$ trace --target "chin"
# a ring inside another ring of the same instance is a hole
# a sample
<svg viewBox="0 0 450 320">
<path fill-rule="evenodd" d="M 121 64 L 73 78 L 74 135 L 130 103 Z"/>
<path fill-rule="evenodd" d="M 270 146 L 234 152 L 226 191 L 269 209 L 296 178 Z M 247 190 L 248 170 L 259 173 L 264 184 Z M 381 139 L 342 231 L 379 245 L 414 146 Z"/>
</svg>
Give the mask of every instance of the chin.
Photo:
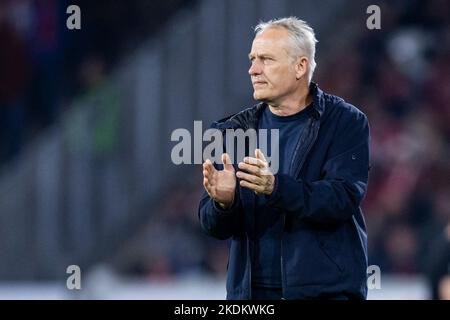
<svg viewBox="0 0 450 320">
<path fill-rule="evenodd" d="M 260 93 L 254 92 L 253 96 L 255 100 L 262 101 L 264 101 L 266 97 L 262 94 Z"/>
</svg>

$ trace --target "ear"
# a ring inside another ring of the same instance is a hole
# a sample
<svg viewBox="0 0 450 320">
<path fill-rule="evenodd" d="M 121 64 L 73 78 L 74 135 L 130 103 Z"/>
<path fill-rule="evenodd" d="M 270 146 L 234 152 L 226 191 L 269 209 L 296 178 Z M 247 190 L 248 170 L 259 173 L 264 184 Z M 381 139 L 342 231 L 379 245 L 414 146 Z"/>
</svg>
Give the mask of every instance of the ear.
<svg viewBox="0 0 450 320">
<path fill-rule="evenodd" d="M 304 75 L 306 75 L 308 67 L 308 58 L 304 56 L 302 56 L 298 58 L 296 63 L 295 66 L 296 76 L 297 80 L 301 79 Z"/>
</svg>

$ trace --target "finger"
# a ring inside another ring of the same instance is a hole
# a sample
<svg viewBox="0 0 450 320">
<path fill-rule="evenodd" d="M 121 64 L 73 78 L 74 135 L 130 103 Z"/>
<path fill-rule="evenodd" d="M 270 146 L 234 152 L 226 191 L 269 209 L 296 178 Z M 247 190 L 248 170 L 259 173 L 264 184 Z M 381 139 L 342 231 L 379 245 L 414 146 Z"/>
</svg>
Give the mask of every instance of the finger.
<svg viewBox="0 0 450 320">
<path fill-rule="evenodd" d="M 241 180 L 240 183 L 241 186 L 246 188 L 250 189 L 259 193 L 262 193 L 264 189 L 260 186 L 244 180 Z"/>
<path fill-rule="evenodd" d="M 204 163 L 204 168 L 210 172 L 210 174 L 213 174 L 216 170 L 214 166 L 210 160 L 208 158 Z"/>
<path fill-rule="evenodd" d="M 204 163 L 204 165 L 208 167 L 213 166 L 213 165 L 210 159 L 206 159 Z"/>
<path fill-rule="evenodd" d="M 209 159 L 206 159 L 203 163 L 203 169 L 206 170 L 207 170 L 209 161 Z"/>
<path fill-rule="evenodd" d="M 209 171 L 205 169 L 203 171 L 203 178 L 206 178 L 208 180 L 209 184 L 213 184 L 214 182 L 214 174 L 213 174 Z"/>
<path fill-rule="evenodd" d="M 261 160 L 266 163 L 269 162 L 266 159 L 265 155 L 263 153 L 260 149 L 255 149 L 255 154 L 256 158 Z"/>
<path fill-rule="evenodd" d="M 212 192 L 213 189 L 208 179 L 206 178 L 204 178 L 203 181 L 203 185 L 206 191 L 210 197 L 214 196 L 212 194 Z"/>
<path fill-rule="evenodd" d="M 234 173 L 234 168 L 232 164 L 231 160 L 228 154 L 227 153 L 223 153 L 225 154 L 222 154 L 222 161 L 224 165 L 224 169 L 228 171 L 233 171 Z"/>
<path fill-rule="evenodd" d="M 248 174 L 240 171 L 235 175 L 239 178 L 250 182 L 259 185 L 261 185 L 263 181 L 260 177 L 250 174 Z"/>
<path fill-rule="evenodd" d="M 273 175 L 271 171 L 268 167 L 264 167 L 266 168 L 261 168 L 259 174 L 259 176 L 264 177 L 262 176 L 266 176 Z"/>
<path fill-rule="evenodd" d="M 260 170 L 261 170 L 258 166 L 254 165 L 247 164 L 243 162 L 240 162 L 238 165 L 239 169 L 244 170 L 255 175 L 260 175 Z"/>
<path fill-rule="evenodd" d="M 208 191 L 209 187 L 210 187 L 209 182 L 207 178 L 204 178 L 203 181 L 203 185 L 206 191 Z"/>
<path fill-rule="evenodd" d="M 211 173 L 212 170 L 204 169 L 203 171 L 203 175 L 204 179 L 207 179 L 210 186 L 214 185 L 215 181 L 215 175 L 212 171 Z"/>
<path fill-rule="evenodd" d="M 266 164 L 260 159 L 255 158 L 251 157 L 245 157 L 244 159 L 244 163 L 249 163 L 247 164 L 255 165 L 262 168 L 266 166 Z"/>
</svg>

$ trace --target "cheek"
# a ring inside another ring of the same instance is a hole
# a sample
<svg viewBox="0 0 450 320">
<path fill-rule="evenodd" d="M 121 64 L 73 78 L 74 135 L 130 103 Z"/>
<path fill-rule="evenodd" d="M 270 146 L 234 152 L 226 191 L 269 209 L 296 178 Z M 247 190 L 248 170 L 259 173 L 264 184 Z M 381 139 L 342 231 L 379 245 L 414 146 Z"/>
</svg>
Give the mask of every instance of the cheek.
<svg viewBox="0 0 450 320">
<path fill-rule="evenodd" d="M 287 80 L 291 78 L 292 74 L 292 70 L 289 69 L 285 67 L 275 67 L 268 70 L 266 72 L 267 78 L 271 84 L 278 86 L 283 86 L 286 84 Z"/>
<path fill-rule="evenodd" d="M 272 69 L 270 70 L 266 70 L 265 77 L 269 85 L 269 87 L 274 88 L 278 87 L 282 81 L 283 77 L 278 70 L 274 70 Z"/>
<path fill-rule="evenodd" d="M 295 86 L 297 81 L 296 80 L 296 73 L 291 69 L 286 68 L 277 73 L 278 78 L 276 79 L 278 80 L 281 87 L 285 88 L 289 88 L 294 85 Z"/>
</svg>

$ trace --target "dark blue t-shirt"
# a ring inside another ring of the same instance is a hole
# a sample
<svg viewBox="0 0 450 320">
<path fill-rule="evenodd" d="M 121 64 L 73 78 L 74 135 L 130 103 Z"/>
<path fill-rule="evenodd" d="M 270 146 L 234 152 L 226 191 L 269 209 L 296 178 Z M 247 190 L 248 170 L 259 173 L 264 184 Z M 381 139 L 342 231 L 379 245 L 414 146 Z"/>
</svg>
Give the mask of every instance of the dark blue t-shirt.
<svg viewBox="0 0 450 320">
<path fill-rule="evenodd" d="M 274 287 L 281 288 L 281 237 L 283 225 L 282 226 L 281 212 L 267 205 L 267 199 L 263 196 L 256 196 L 255 216 L 256 238 L 254 242 L 254 255 L 252 261 L 252 282 L 253 286 Z M 264 110 L 258 125 L 258 130 L 263 129 L 267 129 L 268 134 L 266 155 L 271 155 L 271 134 L 270 129 L 279 129 L 279 164 L 278 173 L 289 174 L 289 169 L 295 148 L 304 129 L 305 129 L 308 117 L 308 111 L 313 105 L 309 105 L 308 107 L 293 115 L 287 116 L 278 116 L 272 113 L 268 106 Z M 261 141 L 258 141 L 258 146 L 261 147 Z"/>
</svg>

